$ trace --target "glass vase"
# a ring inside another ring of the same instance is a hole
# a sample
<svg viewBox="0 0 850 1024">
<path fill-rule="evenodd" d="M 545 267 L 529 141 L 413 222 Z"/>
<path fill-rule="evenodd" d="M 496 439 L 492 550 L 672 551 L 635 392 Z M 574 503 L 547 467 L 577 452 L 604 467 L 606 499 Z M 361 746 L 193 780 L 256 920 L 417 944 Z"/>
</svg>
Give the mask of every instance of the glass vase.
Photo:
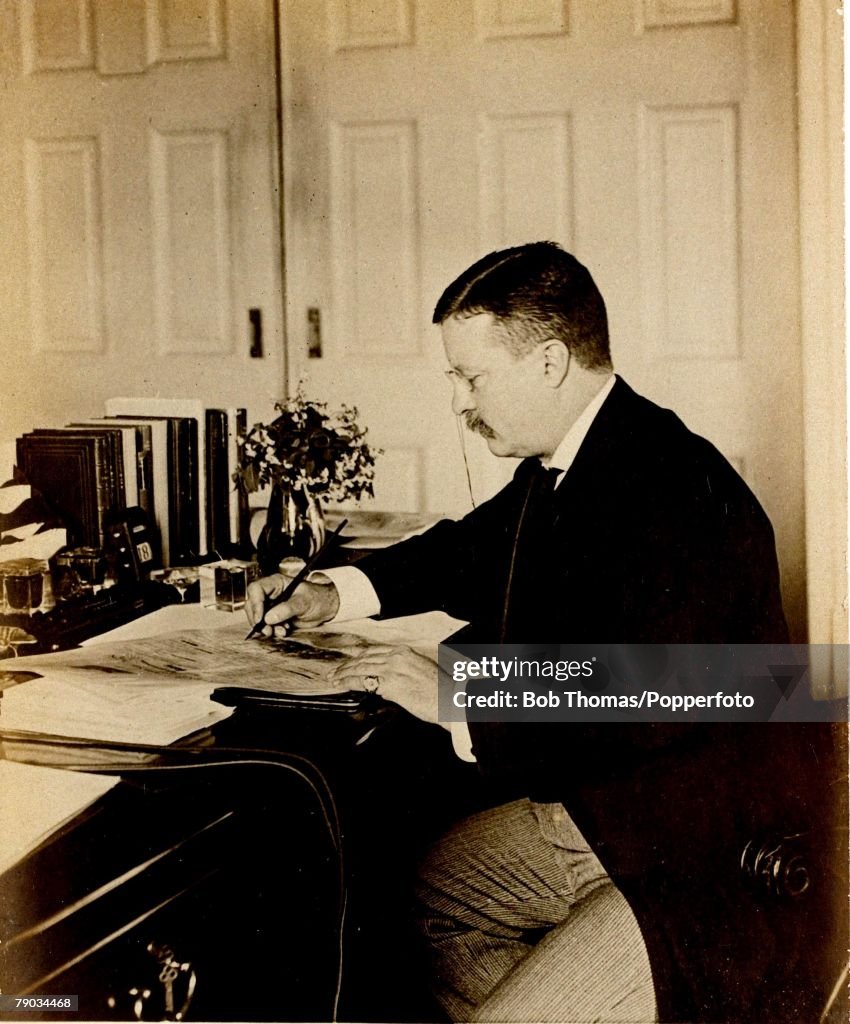
<svg viewBox="0 0 850 1024">
<path fill-rule="evenodd" d="M 261 575 L 266 576 L 278 572 L 280 563 L 285 558 L 296 557 L 306 560 L 321 547 L 325 536 L 325 522 L 320 504 L 306 486 L 297 487 L 282 483 L 274 484 L 271 492 L 267 518 L 257 541 L 257 559 Z"/>
</svg>

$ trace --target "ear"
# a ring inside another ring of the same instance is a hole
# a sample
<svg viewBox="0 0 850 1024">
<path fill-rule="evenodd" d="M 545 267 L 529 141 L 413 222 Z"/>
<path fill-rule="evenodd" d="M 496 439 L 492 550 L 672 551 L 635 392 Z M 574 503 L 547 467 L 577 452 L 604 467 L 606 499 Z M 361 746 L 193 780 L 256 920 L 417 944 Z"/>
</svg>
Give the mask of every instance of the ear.
<svg viewBox="0 0 850 1024">
<path fill-rule="evenodd" d="M 555 339 L 550 339 L 541 346 L 543 365 L 544 382 L 547 386 L 554 389 L 560 386 L 568 374 L 571 357 L 570 351 L 562 341 Z"/>
</svg>

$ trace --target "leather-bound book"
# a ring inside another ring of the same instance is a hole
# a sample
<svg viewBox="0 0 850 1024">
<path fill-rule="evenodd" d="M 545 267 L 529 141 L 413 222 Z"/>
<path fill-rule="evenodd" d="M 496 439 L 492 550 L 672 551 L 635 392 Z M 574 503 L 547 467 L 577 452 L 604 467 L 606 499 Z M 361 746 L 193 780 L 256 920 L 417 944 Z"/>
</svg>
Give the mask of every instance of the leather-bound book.
<svg viewBox="0 0 850 1024">
<path fill-rule="evenodd" d="M 109 444 L 105 437 L 97 433 L 90 434 L 57 431 L 44 433 L 30 433 L 17 438 L 17 458 L 19 467 L 28 482 L 39 490 L 61 519 L 67 529 L 70 544 L 101 547 L 104 541 L 104 518 L 109 511 L 112 498 L 109 477 Z"/>
</svg>

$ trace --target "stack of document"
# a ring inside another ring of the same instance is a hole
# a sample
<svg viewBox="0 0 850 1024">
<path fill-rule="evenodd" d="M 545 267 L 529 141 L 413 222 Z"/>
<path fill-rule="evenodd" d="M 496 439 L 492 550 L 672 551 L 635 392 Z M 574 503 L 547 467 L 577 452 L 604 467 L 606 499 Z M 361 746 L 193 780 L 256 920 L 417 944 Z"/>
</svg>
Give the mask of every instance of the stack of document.
<svg viewBox="0 0 850 1024">
<path fill-rule="evenodd" d="M 104 672 L 98 678 L 97 669 L 67 667 L 53 671 L 47 665 L 45 675 L 5 691 L 0 699 L 0 728 L 103 741 L 165 745 L 227 717 L 232 711 L 209 700 L 214 685 L 196 681 L 159 681 L 129 675 L 120 677 Z"/>
<path fill-rule="evenodd" d="M 211 700 L 212 691 L 224 685 L 316 694 L 335 690 L 330 674 L 335 663 L 346 654 L 313 643 L 283 638 L 261 638 L 245 642 L 246 625 L 240 621 L 223 628 L 182 630 L 160 636 L 104 643 L 88 648 L 52 654 L 18 658 L 0 681 L 0 729 L 130 743 L 166 745 L 229 716 L 234 710 Z"/>
</svg>

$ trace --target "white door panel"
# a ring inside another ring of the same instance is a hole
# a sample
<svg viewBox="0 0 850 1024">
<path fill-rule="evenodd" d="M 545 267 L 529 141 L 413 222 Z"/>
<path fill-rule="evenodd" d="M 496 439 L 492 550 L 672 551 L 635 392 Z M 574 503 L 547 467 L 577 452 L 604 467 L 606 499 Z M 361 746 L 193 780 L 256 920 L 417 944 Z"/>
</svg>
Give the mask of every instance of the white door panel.
<svg viewBox="0 0 850 1024">
<path fill-rule="evenodd" d="M 273 0 L 161 0 L 157 3 L 107 0 L 0 0 L 3 114 L 0 123 L 0 233 L 5 241 L 1 268 L 8 287 L 0 304 L 0 339 L 4 349 L 2 437 L 102 412 L 103 398 L 119 393 L 198 397 L 211 405 L 253 404 L 264 415 L 283 389 Z M 265 358 L 251 359 L 248 309 L 263 310 Z"/>
</svg>

